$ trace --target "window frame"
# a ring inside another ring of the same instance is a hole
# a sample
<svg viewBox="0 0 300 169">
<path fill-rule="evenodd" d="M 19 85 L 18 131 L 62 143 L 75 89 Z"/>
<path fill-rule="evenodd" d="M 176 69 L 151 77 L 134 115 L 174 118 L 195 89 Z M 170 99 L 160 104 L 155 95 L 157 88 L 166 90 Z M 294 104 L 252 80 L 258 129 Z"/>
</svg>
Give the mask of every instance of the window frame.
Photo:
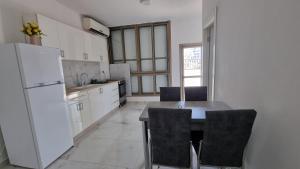
<svg viewBox="0 0 300 169">
<path fill-rule="evenodd" d="M 159 75 L 167 75 L 167 86 L 171 85 L 172 78 L 171 71 L 171 37 L 170 20 L 165 22 L 158 22 L 139 24 L 114 27 L 110 27 L 111 33 L 114 31 L 121 31 L 122 45 L 123 60 L 114 60 L 113 56 L 112 41 L 112 36 L 109 37 L 109 58 L 111 65 L 117 61 L 117 63 L 125 63 L 128 61 L 137 61 L 137 72 L 131 72 L 131 76 L 137 76 L 138 82 L 138 93 L 131 93 L 135 96 L 148 96 L 159 95 L 159 91 L 157 91 L 156 76 Z M 155 57 L 155 26 L 166 26 L 166 57 Z M 141 48 L 140 33 L 140 29 L 146 27 L 150 27 L 151 29 L 152 56 L 151 58 L 141 58 Z M 127 59 L 126 56 L 125 42 L 124 31 L 128 29 L 134 29 L 135 33 L 136 55 L 136 59 Z M 153 76 L 153 92 L 149 93 L 144 91 L 143 93 L 142 76 Z M 167 65 L 166 71 L 156 71 L 156 60 L 160 59 L 166 59 Z M 142 60 L 152 60 L 152 71 L 142 71 Z"/>
</svg>

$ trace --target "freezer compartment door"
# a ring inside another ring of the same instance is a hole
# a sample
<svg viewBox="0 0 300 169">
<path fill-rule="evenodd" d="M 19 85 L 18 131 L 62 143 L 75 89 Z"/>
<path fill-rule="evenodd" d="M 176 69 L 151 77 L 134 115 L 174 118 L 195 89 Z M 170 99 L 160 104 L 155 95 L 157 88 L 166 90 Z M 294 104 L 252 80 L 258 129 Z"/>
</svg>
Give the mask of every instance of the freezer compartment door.
<svg viewBox="0 0 300 169">
<path fill-rule="evenodd" d="M 22 76 L 22 79 L 24 88 L 29 88 L 46 85 L 60 83 L 64 82 L 61 59 L 60 56 L 60 50 L 55 48 L 50 48 L 44 47 L 25 44 L 16 44 L 16 49 L 17 49 L 19 65 Z"/>
<path fill-rule="evenodd" d="M 70 123 L 70 120 L 68 114 L 64 88 L 65 87 L 62 83 L 61 85 L 54 85 L 48 86 L 29 89 L 26 90 L 26 94 L 30 109 L 30 113 L 32 120 L 33 130 L 39 155 L 40 155 L 41 166 L 45 168 L 65 152 L 71 147 L 73 146 L 73 141 Z"/>
</svg>

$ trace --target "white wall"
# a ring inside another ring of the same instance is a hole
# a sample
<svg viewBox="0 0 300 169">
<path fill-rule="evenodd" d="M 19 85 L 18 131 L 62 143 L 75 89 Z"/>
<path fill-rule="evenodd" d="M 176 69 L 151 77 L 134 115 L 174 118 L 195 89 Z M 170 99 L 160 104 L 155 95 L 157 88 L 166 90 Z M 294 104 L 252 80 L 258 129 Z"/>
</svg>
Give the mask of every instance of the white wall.
<svg viewBox="0 0 300 169">
<path fill-rule="evenodd" d="M 1 0 L 0 3 L 0 43 L 20 42 L 24 42 L 24 35 L 20 31 L 22 27 L 22 16 L 25 14 L 39 13 L 70 25 L 80 28 L 81 26 L 81 18 L 79 14 L 73 11 L 58 3 L 57 1 L 53 0 Z M 4 145 L 1 132 L 0 133 L 0 163 L 7 159 L 7 155 L 3 149 Z"/>
<path fill-rule="evenodd" d="M 299 54 L 300 44 L 300 7 L 300 1 L 296 0 L 227 0 L 218 2 L 219 11 L 218 15 L 216 77 L 216 99 L 224 101 L 234 108 L 253 108 L 257 110 L 258 114 L 253 131 L 252 136 L 245 154 L 245 169 L 290 169 L 299 168 L 300 164 L 299 156 L 300 148 L 300 125 L 299 121 L 300 117 L 299 107 L 300 85 L 300 58 Z M 212 12 L 215 0 L 204 0 L 203 5 L 205 24 Z"/>
<path fill-rule="evenodd" d="M 202 16 L 196 16 L 193 18 L 189 18 L 178 20 L 171 20 L 171 49 L 172 47 L 171 55 L 172 75 L 172 86 L 180 86 L 180 63 L 179 46 L 180 44 L 191 43 L 201 43 L 202 41 Z"/>
</svg>

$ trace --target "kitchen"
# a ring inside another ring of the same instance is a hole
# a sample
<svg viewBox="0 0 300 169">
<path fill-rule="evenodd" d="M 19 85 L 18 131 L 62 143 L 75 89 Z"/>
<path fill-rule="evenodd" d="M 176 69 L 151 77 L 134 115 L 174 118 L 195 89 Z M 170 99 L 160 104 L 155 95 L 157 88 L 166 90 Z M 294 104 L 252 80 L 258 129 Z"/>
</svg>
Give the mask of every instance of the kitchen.
<svg viewBox="0 0 300 169">
<path fill-rule="evenodd" d="M 1 96 L 10 95 L 10 97 L 2 98 L 1 103 L 1 127 L 7 151 L 11 164 L 24 167 L 33 168 L 45 168 L 65 152 L 72 147 L 77 140 L 95 127 L 117 109 L 126 103 L 126 82 L 122 78 L 110 80 L 107 38 L 109 35 L 109 29 L 98 23 L 90 18 L 86 18 L 86 30 L 95 29 L 100 26 L 98 34 L 77 29 L 39 14 L 35 14 L 30 16 L 23 16 L 24 28 L 25 33 L 42 31 L 44 36 L 34 41 L 31 36 L 26 36 L 26 40 L 27 44 L 15 43 L 17 44 L 5 44 L 1 45 L 1 79 L 11 79 L 6 83 L 2 83 Z M 27 147 L 20 148 L 15 141 L 20 140 L 18 139 L 22 138 Z M 10 105 L 5 103 L 13 101 L 17 104 L 16 109 Z M 20 88 L 23 88 L 25 97 L 18 97 L 21 93 Z M 15 87 L 9 84 L 14 81 Z M 27 106 L 28 118 L 25 114 Z M 57 127 L 51 126 L 53 121 Z M 50 149 L 46 146 L 53 145 Z M 55 134 L 59 138 L 53 137 Z M 27 158 L 22 158 L 26 154 Z M 38 112 L 44 112 L 42 115 Z M 37 155 L 33 154 L 37 151 Z"/>
</svg>

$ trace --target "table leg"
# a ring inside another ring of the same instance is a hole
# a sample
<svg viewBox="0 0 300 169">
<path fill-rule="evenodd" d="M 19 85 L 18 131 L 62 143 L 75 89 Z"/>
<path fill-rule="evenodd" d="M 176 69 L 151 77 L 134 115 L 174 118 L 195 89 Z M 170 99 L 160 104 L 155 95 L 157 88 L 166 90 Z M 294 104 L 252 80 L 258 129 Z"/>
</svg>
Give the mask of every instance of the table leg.
<svg viewBox="0 0 300 169">
<path fill-rule="evenodd" d="M 149 142 L 148 137 L 148 125 L 146 121 L 145 121 L 143 122 L 142 123 L 142 127 L 143 141 L 144 151 L 145 165 L 145 169 L 150 169 L 150 161 L 149 154 L 150 156 L 148 143 Z"/>
</svg>

